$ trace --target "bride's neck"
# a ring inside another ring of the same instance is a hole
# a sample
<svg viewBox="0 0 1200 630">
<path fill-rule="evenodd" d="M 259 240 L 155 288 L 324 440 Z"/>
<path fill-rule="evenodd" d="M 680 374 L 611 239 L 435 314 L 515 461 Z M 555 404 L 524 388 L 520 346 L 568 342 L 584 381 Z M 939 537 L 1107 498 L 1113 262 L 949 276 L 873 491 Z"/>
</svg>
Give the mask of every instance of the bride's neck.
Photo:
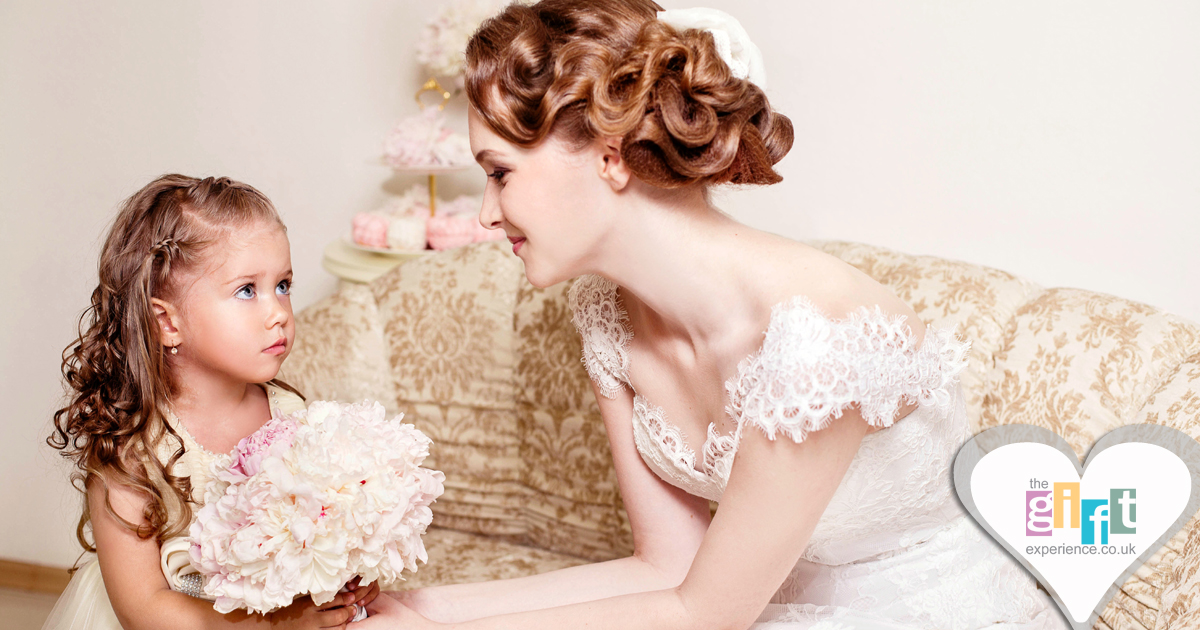
<svg viewBox="0 0 1200 630">
<path fill-rule="evenodd" d="M 622 296 L 631 315 L 662 333 L 700 343 L 726 333 L 729 328 L 754 317 L 756 288 L 753 276 L 748 267 L 749 253 L 762 243 L 762 233 L 736 221 L 713 207 L 700 195 L 668 203 L 650 202 L 632 205 L 609 238 L 597 271 L 622 287 Z"/>
</svg>

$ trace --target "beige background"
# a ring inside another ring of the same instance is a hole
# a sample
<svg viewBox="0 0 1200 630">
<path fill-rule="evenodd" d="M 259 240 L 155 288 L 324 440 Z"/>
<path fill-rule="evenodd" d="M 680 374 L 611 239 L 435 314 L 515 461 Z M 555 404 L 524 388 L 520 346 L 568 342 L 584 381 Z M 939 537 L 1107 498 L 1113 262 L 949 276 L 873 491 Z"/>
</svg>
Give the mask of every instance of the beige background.
<svg viewBox="0 0 1200 630">
<path fill-rule="evenodd" d="M 735 13 L 764 52 L 773 104 L 796 123 L 797 145 L 780 166 L 786 182 L 771 188 L 721 195 L 723 207 L 751 225 L 797 238 L 839 238 L 996 266 L 1048 286 L 1075 286 L 1140 300 L 1200 321 L 1200 255 L 1192 245 L 1200 227 L 1200 46 L 1200 5 L 1194 2 L 1088 3 L 920 1 L 904 2 L 711 1 L 706 4 Z M 421 25 L 440 6 L 432 2 L 364 0 L 349 2 L 217 1 L 182 3 L 124 0 L 106 3 L 4 0 L 0 7 L 0 246 L 2 277 L 0 413 L 0 558 L 66 566 L 77 557 L 72 528 L 80 505 L 55 454 L 43 442 L 59 398 L 59 356 L 94 285 L 96 250 L 120 200 L 162 172 L 229 175 L 257 186 L 276 202 L 289 225 L 297 278 L 296 305 L 300 309 L 334 290 L 335 280 L 319 267 L 323 244 L 347 229 L 349 217 L 410 182 L 374 164 L 387 128 L 414 107 L 410 97 L 420 81 L 412 50 Z M 445 185 L 447 194 L 480 189 L 482 174 L 474 170 Z"/>
</svg>

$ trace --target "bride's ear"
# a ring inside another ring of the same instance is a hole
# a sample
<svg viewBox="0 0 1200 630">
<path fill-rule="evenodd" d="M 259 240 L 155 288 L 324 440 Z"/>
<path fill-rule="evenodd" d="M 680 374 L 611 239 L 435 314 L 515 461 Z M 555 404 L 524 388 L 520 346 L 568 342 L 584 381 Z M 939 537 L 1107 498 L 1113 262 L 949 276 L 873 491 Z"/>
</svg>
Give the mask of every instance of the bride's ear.
<svg viewBox="0 0 1200 630">
<path fill-rule="evenodd" d="M 627 186 L 632 175 L 626 162 L 622 157 L 620 152 L 622 141 L 622 137 L 612 136 L 597 139 L 600 150 L 597 163 L 598 173 L 602 179 L 609 183 L 615 192 L 619 192 Z"/>
</svg>

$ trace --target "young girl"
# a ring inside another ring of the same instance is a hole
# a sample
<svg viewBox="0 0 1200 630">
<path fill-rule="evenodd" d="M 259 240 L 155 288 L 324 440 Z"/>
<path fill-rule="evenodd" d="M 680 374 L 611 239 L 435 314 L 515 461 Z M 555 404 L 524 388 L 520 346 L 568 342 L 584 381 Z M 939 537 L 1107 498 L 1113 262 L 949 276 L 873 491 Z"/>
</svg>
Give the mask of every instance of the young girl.
<svg viewBox="0 0 1200 630">
<path fill-rule="evenodd" d="M 99 284 L 81 321 L 79 339 L 64 351 L 63 374 L 71 390 L 69 405 L 55 413 L 55 430 L 48 442 L 77 464 L 72 480 L 87 496 L 76 534 L 88 554 L 48 618 L 45 628 L 83 630 L 225 627 L 343 628 L 359 606 L 375 598 L 378 586 L 359 587 L 317 607 L 308 596 L 270 614 L 217 613 L 210 602 L 171 589 L 181 556 L 166 549 L 179 549 L 203 496 L 210 463 L 267 422 L 275 411 L 286 413 L 305 408 L 297 392 L 274 378 L 294 341 L 294 323 L 289 294 L 292 274 L 286 229 L 271 202 L 253 187 L 226 179 L 165 175 L 128 198 L 104 242 L 99 264 Z"/>
</svg>

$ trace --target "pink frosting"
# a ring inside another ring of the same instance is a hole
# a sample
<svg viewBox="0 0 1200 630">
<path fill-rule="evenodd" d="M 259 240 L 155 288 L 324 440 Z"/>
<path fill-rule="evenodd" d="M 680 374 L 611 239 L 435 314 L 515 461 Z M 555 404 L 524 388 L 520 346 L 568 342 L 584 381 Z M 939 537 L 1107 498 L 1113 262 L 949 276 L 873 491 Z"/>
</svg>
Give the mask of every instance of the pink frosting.
<svg viewBox="0 0 1200 630">
<path fill-rule="evenodd" d="M 442 250 L 454 248 L 473 243 L 475 233 L 471 223 L 476 222 L 471 216 L 453 215 L 440 215 L 429 218 L 426 225 L 426 231 L 427 239 L 431 248 L 437 250 Z"/>
<path fill-rule="evenodd" d="M 502 240 L 506 238 L 504 231 L 499 229 L 491 230 L 483 227 L 479 222 L 480 198 L 463 195 L 452 201 L 439 205 L 437 216 L 430 218 L 426 229 L 431 248 L 439 250 L 458 247 L 475 242 Z"/>
<path fill-rule="evenodd" d="M 355 242 L 363 246 L 379 248 L 388 248 L 387 236 L 388 228 L 388 222 L 387 218 L 379 215 L 367 213 L 357 213 L 354 218 L 352 224 L 352 237 Z"/>
</svg>

